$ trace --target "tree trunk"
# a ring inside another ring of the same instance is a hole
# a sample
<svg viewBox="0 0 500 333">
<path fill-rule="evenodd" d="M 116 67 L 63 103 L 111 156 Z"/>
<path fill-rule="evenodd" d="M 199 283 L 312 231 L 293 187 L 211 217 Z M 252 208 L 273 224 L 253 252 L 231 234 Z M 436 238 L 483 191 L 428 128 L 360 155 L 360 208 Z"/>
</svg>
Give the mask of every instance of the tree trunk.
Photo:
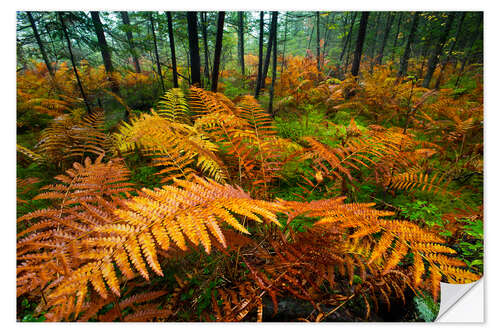
<svg viewBox="0 0 500 333">
<path fill-rule="evenodd" d="M 330 31 L 328 22 L 328 18 L 325 25 L 325 34 L 324 32 L 325 37 L 323 47 L 323 55 L 321 65 L 323 66 L 325 62 L 325 60 L 327 56 L 328 51 L 327 50 L 327 46 L 329 41 Z M 333 25 L 335 22 L 335 13 L 331 13 L 332 17 L 332 21 L 331 24 Z"/>
<path fill-rule="evenodd" d="M 376 63 L 379 65 L 381 65 L 385 47 L 387 41 L 392 25 L 394 19 L 394 15 L 393 13 L 389 13 L 383 38 L 382 43 Z"/>
<path fill-rule="evenodd" d="M 351 70 L 351 74 L 356 77 L 358 76 L 363 47 L 364 42 L 365 38 L 368 19 L 370 12 L 362 12 L 357 40 L 356 43 L 356 47 L 354 55 L 352 68 Z"/>
<path fill-rule="evenodd" d="M 272 78 L 270 90 L 269 108 L 268 111 L 272 116 L 274 116 L 273 105 L 274 89 L 276 77 L 277 57 L 277 24 L 275 23 L 272 27 L 273 30 L 274 28 L 273 39 L 273 53 L 272 74 Z M 275 14 L 276 16 L 276 22 L 277 20 L 278 12 L 273 12 L 273 19 Z"/>
<path fill-rule="evenodd" d="M 283 50 L 281 66 L 280 74 L 282 74 L 283 73 L 284 65 L 286 61 L 286 50 L 287 34 L 287 30 L 288 16 L 286 11 L 285 14 L 285 28 L 284 35 Z"/>
<path fill-rule="evenodd" d="M 410 31 L 403 55 L 400 62 L 400 69 L 398 73 L 398 79 L 402 77 L 406 76 L 409 56 L 410 56 L 410 49 L 416 34 L 420 12 L 415 12 L 412 22 L 411 26 Z"/>
<path fill-rule="evenodd" d="M 53 79 L 54 75 L 53 69 L 49 60 L 48 59 L 45 49 L 43 45 L 40 37 L 34 20 L 31 14 L 29 11 L 25 13 L 27 13 L 30 24 L 34 34 L 36 40 L 43 59 L 45 63 L 50 76 L 51 76 Z"/>
<path fill-rule="evenodd" d="M 224 24 L 225 13 L 226 12 L 222 11 L 218 13 L 217 27 L 216 40 L 214 55 L 214 62 L 212 75 L 211 90 L 213 92 L 217 92 L 218 79 L 219 73 L 220 58 L 222 49 L 222 40 L 223 36 Z"/>
<path fill-rule="evenodd" d="M 448 17 L 446 25 L 440 37 L 439 44 L 434 48 L 434 52 L 429 60 L 427 73 L 423 83 L 423 87 L 428 88 L 437 64 L 439 56 L 441 55 L 443 47 L 447 39 L 455 16 L 455 12 L 451 12 Z"/>
<path fill-rule="evenodd" d="M 257 99 L 260 93 L 262 74 L 262 70 L 263 50 L 263 46 L 264 24 L 264 13 L 262 10 L 260 13 L 260 22 L 259 43 L 259 53 L 258 70 L 256 86 L 255 94 L 254 95 L 256 99 Z"/>
<path fill-rule="evenodd" d="M 70 58 L 77 82 L 80 91 L 86 107 L 88 115 L 92 112 L 89 101 L 88 100 L 83 88 L 75 63 L 70 40 L 67 31 L 63 16 L 62 17 L 62 12 L 58 12 L 58 14 L 61 25 L 62 30 L 66 40 Z"/>
<path fill-rule="evenodd" d="M 201 82 L 200 73 L 200 61 L 198 40 L 197 19 L 197 12 L 187 12 L 188 33 L 189 47 L 191 75 L 191 84 L 200 86 Z"/>
<path fill-rule="evenodd" d="M 245 71 L 244 50 L 244 16 L 243 18 L 244 12 L 239 11 L 241 12 L 238 12 L 238 53 L 240 62 L 241 70 L 243 77 L 245 76 Z"/>
<path fill-rule="evenodd" d="M 317 32 L 316 44 L 316 52 L 317 68 L 319 72 L 321 67 L 320 64 L 320 12 L 316 12 L 316 28 Z"/>
<path fill-rule="evenodd" d="M 126 35 L 130 51 L 131 54 L 133 59 L 136 73 L 140 73 L 141 71 L 140 64 L 138 58 L 137 53 L 134 46 L 132 33 L 130 29 L 131 26 L 129 18 L 128 13 L 127 11 L 121 11 L 120 14 L 124 25 L 126 25 Z"/>
<path fill-rule="evenodd" d="M 272 12 L 271 27 L 270 26 L 269 37 L 268 46 L 266 52 L 266 56 L 263 70 L 262 75 L 261 88 L 264 89 L 265 87 L 265 82 L 270 62 L 272 48 L 273 46 L 274 33 L 275 34 L 277 30 L 276 25 L 277 27 L 277 20 L 278 12 Z"/>
<path fill-rule="evenodd" d="M 371 74 L 373 70 L 374 60 L 374 55 L 377 42 L 377 40 L 379 33 L 378 34 L 380 24 L 381 12 L 377 12 L 377 14 L 374 27 L 372 43 L 371 41 L 370 46 L 370 50 L 369 54 L 370 62 L 370 72 Z"/>
<path fill-rule="evenodd" d="M 478 22 L 476 25 L 477 28 L 473 36 L 470 40 L 469 44 L 470 46 L 468 47 L 464 57 L 463 57 L 460 70 L 455 83 L 455 89 L 458 87 L 464 71 L 465 67 L 471 56 L 473 51 L 474 45 L 476 41 L 480 36 L 483 30 L 482 27 L 482 23 L 483 17 L 481 12 L 478 18 Z"/>
<path fill-rule="evenodd" d="M 463 12 L 460 17 L 460 19 L 457 28 L 456 36 L 450 47 L 450 48 L 445 59 L 442 63 L 442 67 L 438 77 L 435 84 L 434 89 L 439 89 L 442 78 L 443 75 L 450 58 L 455 48 L 457 42 L 460 37 L 460 35 L 463 24 L 466 14 L 467 13 Z"/>
<path fill-rule="evenodd" d="M 357 12 L 354 13 L 350 15 L 352 16 L 351 21 L 349 31 L 344 44 L 342 50 L 339 61 L 339 63 L 342 63 L 343 58 L 347 49 L 348 45 L 350 45 L 350 42 L 354 25 L 356 20 Z M 344 71 L 348 71 L 346 67 Z"/>
<path fill-rule="evenodd" d="M 204 49 L 204 70 L 205 84 L 208 88 L 210 80 L 209 52 L 208 48 L 207 31 L 207 19 L 206 17 L 207 13 L 205 12 L 201 12 L 200 14 L 201 20 L 202 34 Z"/>
<path fill-rule="evenodd" d="M 155 56 L 158 74 L 160 79 L 162 91 L 164 94 L 165 90 L 165 86 L 164 85 L 162 73 L 160 61 L 158 51 L 156 36 L 155 32 L 154 23 L 152 12 L 150 12 L 149 15 L 154 45 Z"/>
<path fill-rule="evenodd" d="M 173 80 L 173 84 L 174 88 L 178 88 L 177 66 L 176 59 L 175 47 L 175 43 L 173 33 L 172 21 L 171 12 L 166 13 L 167 17 L 168 31 L 169 37 L 169 41 L 171 53 L 172 64 Z"/>
<path fill-rule="evenodd" d="M 392 51 L 391 60 L 393 63 L 395 59 L 395 52 L 398 42 L 399 35 L 401 22 L 403 15 L 402 11 L 400 14 L 399 12 L 399 17 L 396 32 L 394 39 Z"/>
<path fill-rule="evenodd" d="M 98 39 L 98 43 L 101 53 L 106 72 L 111 83 L 111 89 L 114 94 L 119 95 L 119 85 L 113 77 L 113 69 L 110 50 L 107 44 L 104 33 L 101 21 L 100 20 L 99 13 L 95 11 L 91 11 L 91 15 L 96 34 Z"/>
</svg>

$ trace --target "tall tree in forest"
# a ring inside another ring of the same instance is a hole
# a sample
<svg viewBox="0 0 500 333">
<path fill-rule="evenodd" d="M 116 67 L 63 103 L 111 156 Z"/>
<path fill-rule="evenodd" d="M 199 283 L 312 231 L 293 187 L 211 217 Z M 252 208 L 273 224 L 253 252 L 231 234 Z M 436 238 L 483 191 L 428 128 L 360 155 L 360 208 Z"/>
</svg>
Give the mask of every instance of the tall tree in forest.
<svg viewBox="0 0 500 333">
<path fill-rule="evenodd" d="M 317 68 L 319 72 L 321 66 L 320 65 L 320 13 L 318 10 L 316 13 L 316 27 L 317 33 L 316 44 L 316 52 Z"/>
<path fill-rule="evenodd" d="M 328 54 L 327 47 L 329 40 L 331 28 L 329 27 L 334 26 L 335 20 L 335 14 L 334 12 L 330 14 L 332 18 L 331 23 L 328 23 L 328 19 L 326 20 L 324 37 L 323 50 L 323 55 L 321 64 L 322 66 L 324 65 L 327 54 Z"/>
<path fill-rule="evenodd" d="M 278 13 L 279 12 L 276 11 L 272 12 L 271 24 L 269 34 L 268 46 L 266 52 L 266 56 L 263 68 L 261 83 L 262 90 L 265 86 L 265 82 L 270 63 L 271 53 L 273 47 L 273 43 L 274 35 L 276 34 L 277 30 L 277 23 Z"/>
<path fill-rule="evenodd" d="M 27 15 L 36 40 L 38 46 L 43 59 L 45 63 L 50 76 L 54 78 L 54 73 L 50 61 L 49 61 L 44 47 L 39 34 L 34 20 L 32 16 L 31 12 L 27 11 Z"/>
<path fill-rule="evenodd" d="M 122 21 L 125 26 L 125 30 L 128 44 L 134 63 L 136 73 L 140 73 L 141 71 L 140 65 L 138 57 L 136 50 L 134 46 L 133 38 L 129 16 L 127 11 L 121 11 L 120 13 L 122 20 Z"/>
<path fill-rule="evenodd" d="M 210 81 L 210 67 L 208 43 L 207 32 L 207 13 L 205 12 L 200 12 L 202 35 L 204 50 L 204 71 L 205 85 L 208 86 Z"/>
<path fill-rule="evenodd" d="M 113 93 L 119 95 L 119 86 L 113 76 L 113 68 L 111 58 L 111 53 L 106 41 L 101 21 L 100 20 L 99 13 L 95 11 L 91 11 L 91 16 L 98 42 L 106 72 L 111 83 L 111 89 Z"/>
<path fill-rule="evenodd" d="M 286 44 L 287 40 L 288 16 L 287 12 L 285 12 L 285 22 L 284 33 L 283 48 L 282 59 L 280 73 L 281 74 L 283 73 L 284 65 L 286 61 Z"/>
<path fill-rule="evenodd" d="M 260 21 L 259 28 L 260 26 L 259 37 L 259 48 L 258 65 L 258 69 L 256 87 L 255 93 L 254 95 L 257 99 L 260 93 L 261 86 L 262 70 L 263 47 L 264 25 L 264 13 L 262 10 L 260 13 Z"/>
<path fill-rule="evenodd" d="M 76 66 L 72 50 L 70 39 L 67 30 L 66 25 L 64 21 L 63 12 L 58 12 L 58 16 L 61 24 L 61 28 L 64 36 L 66 40 L 67 46 L 69 53 L 70 59 L 80 92 L 84 101 L 87 111 L 88 115 L 92 112 L 89 101 L 88 100 L 82 85 Z"/>
<path fill-rule="evenodd" d="M 374 60 L 374 54 L 376 46 L 378 39 L 379 31 L 380 21 L 382 14 L 381 12 L 377 12 L 376 18 L 373 27 L 373 36 L 371 39 L 371 43 L 366 42 L 368 47 L 368 45 L 370 46 L 369 50 L 370 68 L 370 72 L 371 74 L 373 70 Z"/>
<path fill-rule="evenodd" d="M 274 88 L 276 79 L 277 56 L 277 24 L 275 24 L 273 28 L 275 30 L 273 34 L 273 52 L 272 73 L 272 78 L 270 90 L 270 95 L 268 111 L 270 114 L 274 116 L 273 107 Z M 277 19 L 278 12 L 273 12 L 273 16 L 276 13 L 276 21 Z"/>
<path fill-rule="evenodd" d="M 391 60 L 393 63 L 395 59 L 395 55 L 397 44 L 398 44 L 401 21 L 403 16 L 403 13 L 401 12 L 400 11 L 399 16 L 396 31 L 394 38 L 393 46 L 392 49 Z"/>
<path fill-rule="evenodd" d="M 460 17 L 457 28 L 455 37 L 452 43 L 451 44 L 446 56 L 444 60 L 441 64 L 441 69 L 438 77 L 435 84 L 434 89 L 439 89 L 440 84 L 447 65 L 454 51 L 456 44 L 460 37 L 463 24 L 466 14 L 465 12 L 462 12 L 460 16 Z"/>
<path fill-rule="evenodd" d="M 351 22 L 350 26 L 349 31 L 345 40 L 341 53 L 339 60 L 340 65 L 341 64 L 344 56 L 346 53 L 347 48 L 350 43 L 353 29 L 357 15 L 357 12 L 351 14 Z M 347 61 L 346 61 L 346 65 L 344 69 L 344 72 L 347 71 Z M 348 58 L 349 51 L 347 51 L 347 54 L 346 59 Z"/>
<path fill-rule="evenodd" d="M 155 30 L 154 21 L 152 12 L 149 13 L 149 18 L 150 22 L 154 45 L 155 56 L 157 68 L 157 71 L 159 76 L 162 89 L 162 92 L 165 92 L 165 88 L 162 73 L 161 67 L 158 50 L 156 35 Z"/>
<path fill-rule="evenodd" d="M 470 59 L 473 53 L 475 43 L 481 35 L 483 31 L 483 27 L 482 23 L 483 19 L 483 14 L 479 11 L 477 18 L 477 22 L 475 25 L 476 28 L 474 33 L 470 39 L 469 40 L 468 46 L 466 50 L 463 58 L 461 62 L 461 66 L 459 72 L 459 73 L 455 82 L 455 88 L 457 88 L 458 87 L 464 71 L 465 67 Z"/>
<path fill-rule="evenodd" d="M 187 12 L 188 35 L 189 47 L 190 62 L 191 74 L 191 85 L 201 85 L 200 70 L 200 61 L 198 40 L 197 19 L 197 12 Z"/>
<path fill-rule="evenodd" d="M 364 42 L 365 38 L 368 19 L 370 12 L 362 12 L 360 23 L 359 30 L 357 38 L 356 45 L 351 72 L 354 77 L 358 76 L 363 47 Z"/>
<path fill-rule="evenodd" d="M 402 77 L 406 76 L 408 64 L 408 60 L 410 55 L 410 49 L 414 39 L 415 39 L 416 32 L 420 15 L 420 12 L 415 12 L 412 21 L 410 30 L 404 52 L 401 58 L 400 63 L 400 68 L 398 74 L 398 80 Z"/>
<path fill-rule="evenodd" d="M 173 85 L 176 89 L 178 87 L 177 66 L 176 60 L 175 45 L 174 37 L 173 32 L 172 21 L 171 12 L 167 12 L 166 15 L 167 15 L 167 19 L 168 31 L 170 48 L 171 52 L 173 80 Z"/>
<path fill-rule="evenodd" d="M 430 82 L 438 62 L 438 59 L 442 52 L 442 50 L 447 39 L 455 16 L 455 12 L 451 12 L 448 16 L 444 30 L 443 30 L 438 43 L 435 47 L 431 56 L 428 62 L 428 67 L 426 75 L 423 84 L 424 87 L 429 88 Z"/>
<path fill-rule="evenodd" d="M 222 44 L 224 25 L 225 11 L 218 12 L 217 27 L 216 40 L 214 54 L 214 62 L 212 75 L 211 88 L 211 92 L 217 92 L 218 79 L 219 73 L 220 60 L 222 48 Z"/>
<path fill-rule="evenodd" d="M 388 16 L 384 33 L 381 46 L 380 49 L 376 62 L 379 65 L 381 65 L 385 47 L 388 38 L 392 25 L 394 18 L 394 13 L 389 13 Z"/>
<path fill-rule="evenodd" d="M 242 75 L 244 76 L 245 75 L 245 71 L 244 50 L 244 12 L 239 11 L 238 14 L 238 54 L 240 62 L 241 70 Z"/>
</svg>

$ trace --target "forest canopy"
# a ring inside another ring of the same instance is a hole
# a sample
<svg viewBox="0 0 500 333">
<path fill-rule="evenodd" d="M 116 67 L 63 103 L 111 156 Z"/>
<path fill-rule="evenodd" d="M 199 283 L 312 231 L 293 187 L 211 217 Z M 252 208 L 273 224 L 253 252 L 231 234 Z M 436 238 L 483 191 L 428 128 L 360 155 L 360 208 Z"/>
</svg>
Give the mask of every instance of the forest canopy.
<svg viewBox="0 0 500 333">
<path fill-rule="evenodd" d="M 17 321 L 433 321 L 439 309 L 440 282 L 470 283 L 483 275 L 483 12 L 380 11 L 376 12 L 293 11 L 218 12 L 120 11 L 18 11 L 16 31 L 17 223 Z"/>
</svg>

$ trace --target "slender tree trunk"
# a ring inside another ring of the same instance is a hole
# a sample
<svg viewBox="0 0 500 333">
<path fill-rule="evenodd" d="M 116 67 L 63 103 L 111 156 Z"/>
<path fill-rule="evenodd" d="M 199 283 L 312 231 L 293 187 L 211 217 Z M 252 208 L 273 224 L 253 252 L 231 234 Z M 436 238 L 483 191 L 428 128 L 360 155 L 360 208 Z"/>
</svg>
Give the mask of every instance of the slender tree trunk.
<svg viewBox="0 0 500 333">
<path fill-rule="evenodd" d="M 400 14 L 399 12 L 399 17 L 396 32 L 394 39 L 392 51 L 391 60 L 393 63 L 395 59 L 395 51 L 398 43 L 400 28 L 401 22 L 403 15 L 402 11 Z"/>
<path fill-rule="evenodd" d="M 99 13 L 95 11 L 91 11 L 91 15 L 96 34 L 98 39 L 98 43 L 101 53 L 106 72 L 111 83 L 111 88 L 112 92 L 118 95 L 120 94 L 119 89 L 119 85 L 113 77 L 113 69 L 110 50 L 107 44 L 104 33 L 101 21 L 100 20 Z"/>
<path fill-rule="evenodd" d="M 354 55 L 352 68 L 350 73 L 356 78 L 359 74 L 359 70 L 363 47 L 364 42 L 366 33 L 367 24 L 370 12 L 362 12 L 357 40 L 356 43 L 356 47 Z"/>
<path fill-rule="evenodd" d="M 207 13 L 205 12 L 201 12 L 200 14 L 201 20 L 202 34 L 204 49 L 204 68 L 205 86 L 209 86 L 210 79 L 209 52 L 208 48 L 207 29 L 207 17 L 206 19 Z"/>
<path fill-rule="evenodd" d="M 460 37 L 461 31 L 466 14 L 465 12 L 461 13 L 461 14 L 459 22 L 457 28 L 456 36 L 450 47 L 450 48 L 445 59 L 442 63 L 442 67 L 438 77 L 435 84 L 434 89 L 439 89 L 442 78 L 447 65 L 452 54 L 455 48 L 457 42 Z"/>
<path fill-rule="evenodd" d="M 339 60 L 339 63 L 342 63 L 342 61 L 348 46 L 350 43 L 351 38 L 353 29 L 355 22 L 357 14 L 357 12 L 354 13 L 350 15 L 352 16 L 351 21 L 349 31 L 344 44 L 342 50 Z M 344 70 L 347 71 L 347 68 Z"/>
<path fill-rule="evenodd" d="M 155 32 L 154 21 L 153 16 L 151 11 L 149 14 L 149 16 L 154 45 L 155 56 L 157 68 L 157 71 L 160 79 L 162 91 L 164 94 L 165 90 L 165 86 L 164 85 L 162 73 L 160 61 L 158 51 L 156 36 Z"/>
<path fill-rule="evenodd" d="M 172 65 L 173 79 L 173 84 L 174 88 L 178 88 L 177 65 L 176 61 L 175 44 L 175 39 L 174 41 L 172 22 L 171 12 L 166 13 L 167 17 L 168 31 L 170 48 L 171 52 Z"/>
<path fill-rule="evenodd" d="M 394 15 L 393 13 L 389 13 L 389 14 L 386 25 L 385 31 L 383 37 L 382 43 L 376 63 L 379 65 L 381 65 L 385 47 L 387 41 L 392 25 L 394 19 Z"/>
<path fill-rule="evenodd" d="M 439 44 L 434 48 L 434 52 L 429 60 L 427 73 L 423 83 L 424 87 L 428 88 L 437 64 L 439 56 L 441 55 L 443 47 L 448 37 L 455 15 L 454 11 L 449 14 L 446 25 L 440 37 Z"/>
<path fill-rule="evenodd" d="M 200 70 L 200 61 L 198 40 L 197 19 L 197 12 L 187 12 L 188 34 L 189 45 L 189 49 L 191 64 L 191 85 L 201 85 Z"/>
<path fill-rule="evenodd" d="M 328 52 L 327 49 L 328 41 L 329 43 L 330 31 L 328 22 L 328 18 L 325 25 L 325 31 L 324 35 L 325 37 L 323 47 L 323 55 L 321 65 L 324 66 L 325 60 L 327 56 Z M 333 25 L 335 22 L 335 13 L 331 13 L 332 17 L 332 20 L 331 24 Z"/>
<path fill-rule="evenodd" d="M 372 40 L 370 44 L 369 59 L 370 57 L 370 72 L 371 74 L 373 70 L 374 60 L 374 55 L 378 37 L 379 33 L 380 20 L 381 16 L 381 12 L 377 12 L 377 14 L 375 22 L 373 36 Z"/>
<path fill-rule="evenodd" d="M 416 31 L 417 29 L 420 12 L 415 12 L 412 22 L 411 26 L 410 31 L 403 55 L 400 62 L 400 69 L 398 73 L 398 79 L 402 77 L 406 76 L 407 71 L 408 61 L 410 53 L 411 44 L 412 44 L 415 37 Z"/>
<path fill-rule="evenodd" d="M 256 99 L 257 99 L 260 93 L 261 87 L 262 72 L 263 48 L 264 25 L 264 13 L 262 10 L 260 13 L 260 22 L 259 43 L 259 55 L 258 70 L 256 86 L 255 94 L 254 95 Z"/>
<path fill-rule="evenodd" d="M 287 28 L 288 16 L 286 11 L 285 14 L 285 29 L 284 33 L 283 52 L 281 65 L 280 74 L 282 74 L 283 73 L 284 65 L 286 61 L 286 51 L 287 33 Z"/>
<path fill-rule="evenodd" d="M 67 31 L 62 12 L 58 12 L 58 14 L 61 25 L 62 30 L 65 37 L 72 65 L 80 92 L 84 101 L 87 111 L 88 114 L 91 114 L 92 110 L 91 109 L 90 104 L 84 91 L 75 63 L 70 40 Z"/>
<path fill-rule="evenodd" d="M 320 13 L 318 10 L 316 13 L 316 28 L 317 32 L 316 37 L 316 52 L 317 68 L 319 72 L 321 67 L 320 60 Z"/>
<path fill-rule="evenodd" d="M 39 34 L 34 20 L 32 16 L 31 12 L 27 11 L 27 15 L 36 40 L 43 59 L 45 63 L 50 76 L 53 78 L 54 76 L 53 68 L 52 67 L 50 61 L 49 61 L 44 47 Z"/>
<path fill-rule="evenodd" d="M 476 25 L 476 27 L 477 27 L 473 36 L 470 40 L 469 45 L 462 60 L 460 69 L 455 84 L 455 88 L 457 88 L 463 75 L 464 70 L 467 63 L 471 57 L 474 47 L 474 45 L 476 41 L 480 36 L 482 32 L 482 23 L 483 17 L 481 12 Z"/>
<path fill-rule="evenodd" d="M 278 12 L 272 12 L 271 27 L 270 26 L 269 37 L 268 46 L 266 52 L 266 56 L 263 69 L 262 76 L 261 89 L 265 88 L 265 82 L 270 62 L 271 53 L 273 45 L 274 34 L 276 33 L 277 29 L 276 30 Z"/>
<path fill-rule="evenodd" d="M 277 56 L 277 24 L 275 23 L 272 28 L 274 29 L 273 38 L 273 53 L 272 74 L 272 78 L 270 90 L 269 108 L 268 111 L 274 117 L 273 104 L 274 90 L 276 78 Z M 276 20 L 277 22 L 277 18 L 278 12 L 273 12 L 273 16 L 274 18 L 274 13 L 276 13 Z"/>
<path fill-rule="evenodd" d="M 241 12 L 238 12 L 238 50 L 242 75 L 245 76 L 245 70 L 244 49 L 244 12 L 239 11 Z"/>
<path fill-rule="evenodd" d="M 137 53 L 134 46 L 132 33 L 130 29 L 131 26 L 129 18 L 128 13 L 127 11 L 121 11 L 120 14 L 124 25 L 126 25 L 126 35 L 130 51 L 131 54 L 133 59 L 136 73 L 140 73 L 141 71 L 140 64 L 138 58 Z"/>
<path fill-rule="evenodd" d="M 217 88 L 219 72 L 220 59 L 222 48 L 222 40 L 223 36 L 224 24 L 225 13 L 226 12 L 222 11 L 218 13 L 217 27 L 216 40 L 214 55 L 214 63 L 212 76 L 211 89 L 212 92 L 217 92 Z"/>
</svg>

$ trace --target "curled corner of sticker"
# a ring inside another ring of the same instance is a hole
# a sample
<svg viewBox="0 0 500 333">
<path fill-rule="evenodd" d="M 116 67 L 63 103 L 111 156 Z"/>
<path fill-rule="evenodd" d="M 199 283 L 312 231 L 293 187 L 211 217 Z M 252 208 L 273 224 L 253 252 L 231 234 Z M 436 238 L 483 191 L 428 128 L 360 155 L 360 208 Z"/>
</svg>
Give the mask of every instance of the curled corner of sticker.
<svg viewBox="0 0 500 333">
<path fill-rule="evenodd" d="M 480 323 L 484 322 L 484 278 L 481 279 L 472 283 L 464 284 L 458 284 L 440 283 L 441 292 L 440 301 L 440 310 L 434 322 L 459 322 Z"/>
</svg>

